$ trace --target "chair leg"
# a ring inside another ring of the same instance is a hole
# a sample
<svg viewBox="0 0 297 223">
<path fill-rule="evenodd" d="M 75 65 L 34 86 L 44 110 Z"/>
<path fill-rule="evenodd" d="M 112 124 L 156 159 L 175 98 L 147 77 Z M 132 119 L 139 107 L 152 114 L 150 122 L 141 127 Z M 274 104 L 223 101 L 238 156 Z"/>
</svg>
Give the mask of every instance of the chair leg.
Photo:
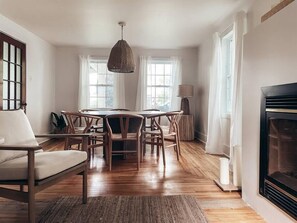
<svg viewBox="0 0 297 223">
<path fill-rule="evenodd" d="M 30 223 L 34 223 L 35 221 L 35 181 L 34 162 L 35 157 L 34 155 L 34 151 L 28 151 L 28 219 Z"/>
<path fill-rule="evenodd" d="M 141 163 L 143 160 L 144 155 L 145 157 L 146 151 L 146 139 L 145 141 L 146 135 L 142 134 L 141 135 L 141 140 L 142 148 L 142 152 Z"/>
<path fill-rule="evenodd" d="M 162 149 L 163 162 L 164 168 L 166 166 L 165 153 L 165 142 L 164 137 L 161 138 L 162 142 L 162 147 L 161 145 Z"/>
<path fill-rule="evenodd" d="M 141 154 L 140 150 L 141 150 L 140 146 L 140 142 L 141 141 L 137 140 L 137 149 L 136 147 L 137 151 L 137 170 L 139 170 L 140 166 L 140 154 Z"/>
<path fill-rule="evenodd" d="M 90 141 L 90 145 L 95 145 L 96 144 L 96 140 L 94 136 L 92 137 L 91 137 Z M 93 159 L 95 152 L 95 147 L 92 146 L 90 151 L 91 151 L 90 157 L 92 157 Z"/>
<path fill-rule="evenodd" d="M 180 140 L 179 133 L 177 135 L 177 142 L 178 146 L 177 146 L 179 153 L 180 156 L 181 154 Z"/>
<path fill-rule="evenodd" d="M 105 156 L 106 165 L 110 164 L 109 163 L 109 153 L 108 155 L 109 151 L 109 140 L 107 135 L 105 135 L 104 138 L 104 143 L 103 147 Z"/>
<path fill-rule="evenodd" d="M 178 143 L 177 136 L 175 136 L 175 146 L 174 146 L 177 157 L 178 162 L 179 160 L 179 152 Z"/>
<path fill-rule="evenodd" d="M 151 140 L 151 154 L 155 153 L 154 152 L 155 138 L 152 137 Z"/>
<path fill-rule="evenodd" d="M 157 156 L 159 159 L 160 151 L 160 142 L 159 141 L 161 140 L 157 139 L 156 138 L 157 142 L 156 148 L 157 152 Z"/>
<path fill-rule="evenodd" d="M 82 199 L 83 204 L 86 204 L 87 202 L 87 170 L 88 172 L 87 168 L 87 164 L 83 173 L 83 192 L 82 190 L 83 194 L 83 201 Z"/>
<path fill-rule="evenodd" d="M 68 150 L 69 144 L 69 140 L 66 136 L 64 144 L 64 150 Z"/>
<path fill-rule="evenodd" d="M 145 144 L 143 140 L 143 138 L 144 138 L 142 134 L 141 133 L 140 139 L 141 137 L 140 142 L 140 162 L 143 162 L 143 158 L 145 149 Z"/>
<path fill-rule="evenodd" d="M 108 164 L 109 162 L 109 171 L 111 171 L 112 167 L 112 140 L 109 140 L 109 155 L 108 156 L 109 160 Z"/>
<path fill-rule="evenodd" d="M 34 223 L 35 221 L 35 197 L 33 193 L 33 196 L 31 191 L 31 195 L 29 191 L 28 211 L 28 219 L 30 223 Z"/>
<path fill-rule="evenodd" d="M 177 145 L 174 146 L 175 150 L 177 159 L 179 162 L 179 152 L 177 146 Z"/>
</svg>

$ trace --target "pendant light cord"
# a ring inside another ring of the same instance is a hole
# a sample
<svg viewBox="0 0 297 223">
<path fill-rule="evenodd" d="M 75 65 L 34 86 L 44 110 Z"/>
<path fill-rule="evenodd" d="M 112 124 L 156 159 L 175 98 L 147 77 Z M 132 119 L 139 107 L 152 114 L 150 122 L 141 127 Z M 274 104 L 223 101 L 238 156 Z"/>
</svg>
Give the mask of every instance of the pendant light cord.
<svg viewBox="0 0 297 223">
<path fill-rule="evenodd" d="M 126 23 L 122 21 L 118 23 L 121 27 L 121 37 L 123 41 L 123 28 L 126 24 Z"/>
</svg>

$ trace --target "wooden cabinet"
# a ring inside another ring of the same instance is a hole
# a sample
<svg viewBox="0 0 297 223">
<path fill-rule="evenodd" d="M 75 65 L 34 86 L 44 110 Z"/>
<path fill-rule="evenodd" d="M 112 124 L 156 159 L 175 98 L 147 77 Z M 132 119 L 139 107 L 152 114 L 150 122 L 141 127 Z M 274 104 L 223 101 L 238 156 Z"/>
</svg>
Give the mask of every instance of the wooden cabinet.
<svg viewBox="0 0 297 223">
<path fill-rule="evenodd" d="M 180 140 L 187 141 L 194 140 L 194 119 L 193 115 L 182 115 L 180 120 L 179 122 L 179 126 Z"/>
</svg>

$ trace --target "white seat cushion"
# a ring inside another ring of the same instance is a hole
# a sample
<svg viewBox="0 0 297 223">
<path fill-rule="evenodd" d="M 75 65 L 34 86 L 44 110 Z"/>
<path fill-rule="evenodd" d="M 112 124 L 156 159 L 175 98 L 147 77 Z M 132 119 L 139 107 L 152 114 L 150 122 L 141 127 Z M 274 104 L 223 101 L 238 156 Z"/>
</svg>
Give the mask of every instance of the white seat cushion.
<svg viewBox="0 0 297 223">
<path fill-rule="evenodd" d="M 35 154 L 35 179 L 40 180 L 56 174 L 74 166 L 83 162 L 87 159 L 87 153 L 83 151 L 77 151 L 70 150 L 66 151 L 42 152 Z M 26 155 L 22 157 L 18 158 L 7 161 L 0 164 L 0 180 L 22 180 L 27 179 L 27 167 L 28 159 Z"/>
</svg>

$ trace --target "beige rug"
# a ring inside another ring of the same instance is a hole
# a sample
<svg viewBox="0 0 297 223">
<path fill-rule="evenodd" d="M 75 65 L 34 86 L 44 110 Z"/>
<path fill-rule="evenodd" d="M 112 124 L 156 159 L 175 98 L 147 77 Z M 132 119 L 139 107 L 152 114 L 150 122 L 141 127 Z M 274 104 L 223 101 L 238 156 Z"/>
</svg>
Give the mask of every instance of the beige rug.
<svg viewBox="0 0 297 223">
<path fill-rule="evenodd" d="M 39 222 L 48 222 L 52 223 L 57 222 L 79 222 L 83 223 L 90 222 L 100 222 L 107 223 L 112 222 L 117 223 L 121 222 L 132 223 L 167 223 L 171 222 L 180 223 L 205 223 L 207 221 L 199 205 L 199 203 L 195 197 L 179 195 L 177 196 L 110 196 L 90 197 L 87 204 L 83 205 L 81 197 L 62 197 L 50 203 L 48 207 L 41 213 Z"/>
</svg>

